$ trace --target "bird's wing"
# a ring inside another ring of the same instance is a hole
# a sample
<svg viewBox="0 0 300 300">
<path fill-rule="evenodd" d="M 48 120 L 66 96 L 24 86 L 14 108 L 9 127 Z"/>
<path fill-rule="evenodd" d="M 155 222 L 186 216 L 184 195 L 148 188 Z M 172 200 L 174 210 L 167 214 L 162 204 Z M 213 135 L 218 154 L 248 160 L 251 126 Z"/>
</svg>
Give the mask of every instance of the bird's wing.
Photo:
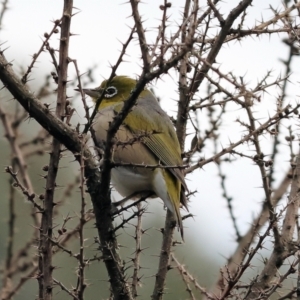
<svg viewBox="0 0 300 300">
<path fill-rule="evenodd" d="M 141 103 L 133 108 L 127 116 L 123 123 L 135 135 L 142 135 L 142 141 L 158 159 L 164 166 L 181 166 L 182 164 L 181 151 L 174 127 L 166 113 L 162 110 L 158 104 L 154 105 L 153 106 L 149 100 L 148 104 L 145 102 Z M 187 190 L 187 188 L 181 168 L 170 168 L 170 172 L 172 172 L 174 176 L 180 180 L 185 190 Z M 124 104 L 122 104 L 115 106 L 115 111 L 120 112 Z"/>
</svg>

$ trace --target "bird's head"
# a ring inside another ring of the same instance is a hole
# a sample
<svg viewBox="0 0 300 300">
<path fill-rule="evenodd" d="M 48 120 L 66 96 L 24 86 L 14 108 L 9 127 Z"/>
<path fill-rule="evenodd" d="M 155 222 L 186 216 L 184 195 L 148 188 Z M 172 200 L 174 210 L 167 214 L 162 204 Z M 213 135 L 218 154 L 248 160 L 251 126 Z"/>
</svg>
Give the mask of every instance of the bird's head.
<svg viewBox="0 0 300 300">
<path fill-rule="evenodd" d="M 129 77 L 125 76 L 115 76 L 109 83 L 105 79 L 100 85 L 100 86 L 94 89 L 83 89 L 84 92 L 92 98 L 94 102 L 97 102 L 101 95 L 104 90 L 104 96 L 99 108 L 101 109 L 106 107 L 112 105 L 125 101 L 130 95 L 133 89 L 135 88 L 137 81 Z M 145 89 L 141 94 L 141 95 L 147 91 Z"/>
</svg>

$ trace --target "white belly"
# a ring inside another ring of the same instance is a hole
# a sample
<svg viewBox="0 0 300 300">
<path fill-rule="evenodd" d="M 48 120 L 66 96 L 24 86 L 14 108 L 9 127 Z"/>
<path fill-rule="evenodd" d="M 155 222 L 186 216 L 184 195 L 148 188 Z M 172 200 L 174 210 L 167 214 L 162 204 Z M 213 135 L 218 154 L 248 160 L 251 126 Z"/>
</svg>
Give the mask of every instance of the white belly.
<svg viewBox="0 0 300 300">
<path fill-rule="evenodd" d="M 131 195 L 134 193 L 142 192 L 133 198 L 136 198 L 150 191 L 155 193 L 154 197 L 160 197 L 164 202 L 168 209 L 174 213 L 174 209 L 168 194 L 166 183 L 162 173 L 161 169 L 156 169 L 156 172 L 149 169 L 145 175 L 145 172 L 141 173 L 136 172 L 134 168 L 115 167 L 111 172 L 111 179 L 113 184 L 116 189 L 122 196 L 126 197 Z"/>
<path fill-rule="evenodd" d="M 117 167 L 112 169 L 111 174 L 112 183 L 116 189 L 122 196 L 126 197 L 136 192 L 154 191 L 151 178 L 147 173 L 142 174 L 137 172 L 131 168 Z M 148 170 L 151 172 L 153 171 Z"/>
</svg>

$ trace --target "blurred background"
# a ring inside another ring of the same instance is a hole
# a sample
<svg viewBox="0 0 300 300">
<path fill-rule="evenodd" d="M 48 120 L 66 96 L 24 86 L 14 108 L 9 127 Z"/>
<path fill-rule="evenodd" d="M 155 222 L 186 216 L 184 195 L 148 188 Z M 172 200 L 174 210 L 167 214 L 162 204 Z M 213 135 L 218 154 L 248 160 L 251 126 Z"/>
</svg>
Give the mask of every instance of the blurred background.
<svg viewBox="0 0 300 300">
<path fill-rule="evenodd" d="M 235 233 L 221 186 L 218 165 L 211 163 L 189 175 L 187 181 L 190 191 L 197 191 L 190 199 L 190 212 L 195 216 L 185 221 L 185 243 L 176 247 L 176 255 L 202 286 L 209 288 L 218 279 L 220 267 L 224 265 L 237 246 Z M 130 5 L 122 1 L 88 0 L 75 0 L 71 31 L 74 35 L 71 39 L 69 57 L 77 60 L 84 87 L 96 87 L 104 79 L 110 75 L 110 64 L 114 64 L 133 24 Z M 30 63 L 33 55 L 41 47 L 44 34 L 52 29 L 53 21 L 61 17 L 63 1 L 39 0 L 10 0 L 2 24 L 0 36 L 1 49 L 6 48 L 5 55 L 19 74 L 23 74 Z M 241 43 L 235 41 L 226 45 L 221 51 L 217 59 L 218 66 L 225 72 L 232 71 L 236 77 L 243 76 L 245 82 L 255 85 L 269 70 L 274 80 L 285 73 L 285 66 L 282 61 L 287 58 L 289 49 L 283 41 L 288 36 L 284 33 L 270 36 L 264 35 L 254 39 L 250 36 Z M 259 171 L 255 164 L 245 163 L 240 157 L 234 157 L 234 164 L 224 164 L 222 171 L 226 176 L 226 189 L 232 200 L 232 204 L 238 227 L 241 234 L 245 233 L 259 210 L 264 199 Z M 147 299 L 151 296 L 161 242 L 160 228 L 164 226 L 165 214 L 161 200 L 147 201 L 147 213 L 143 220 L 143 229 L 149 229 L 142 241 L 144 250 L 141 259 L 142 288 L 140 288 L 141 299 Z M 66 154 L 62 160 L 58 181 L 57 202 L 63 202 L 55 219 L 58 229 L 67 215 L 73 218 L 67 223 L 66 229 L 72 229 L 78 222 L 78 212 L 80 208 L 80 197 L 77 178 L 79 167 L 71 154 Z M 55 104 L 55 85 L 49 75 L 53 69 L 49 53 L 44 52 L 39 58 L 31 75 L 29 85 L 35 94 L 42 92 L 38 89 L 48 83 L 45 100 L 53 109 Z M 216 147 L 220 149 L 240 139 L 243 134 L 243 128 L 234 122 L 237 118 L 243 118 L 243 112 L 233 107 L 220 127 L 219 133 L 221 137 L 218 146 L 208 143 L 200 156 L 208 159 L 214 152 Z M 159 98 L 162 106 L 170 116 L 176 116 L 176 107 L 178 75 L 175 71 L 152 83 L 151 87 Z M 102 262 L 93 262 L 86 270 L 86 278 L 89 285 L 86 291 L 86 299 L 107 299 L 109 295 L 106 271 Z M 4 172 L 0 172 L 1 205 L 0 210 L 0 267 L 4 265 L 7 244 L 9 197 L 11 186 L 10 177 Z M 15 251 L 23 246 L 32 232 L 31 204 L 17 191 L 16 211 L 16 234 Z M 69 287 L 76 285 L 76 262 L 64 252 L 54 256 L 54 265 L 59 266 L 54 272 L 54 277 Z M 161 13 L 159 6 L 163 1 L 153 0 L 139 4 L 147 30 L 146 34 L 149 42 L 154 42 Z M 281 1 L 263 1 L 255 0 L 249 10 L 245 25 L 250 27 L 274 15 L 269 5 L 276 8 L 281 7 Z M 45 184 L 42 168 L 48 161 L 48 156 L 36 154 L 28 158 L 28 166 L 36 194 L 43 193 Z M 134 41 L 127 52 L 126 60 L 118 69 L 117 74 L 137 77 L 141 72 L 141 62 L 138 42 Z M 84 113 L 80 98 L 74 90 L 77 84 L 74 66 L 70 63 L 68 96 L 72 97 L 72 106 L 76 108 L 76 112 L 72 120 L 73 124 L 85 124 Z M 186 299 L 185 288 L 175 268 L 168 274 L 166 299 Z M 257 112 L 262 122 L 275 113 L 274 100 L 280 92 L 274 87 L 264 95 Z M 134 254 L 135 241 L 132 236 L 133 228 L 120 229 L 120 250 L 125 261 Z M 290 151 L 289 146 L 284 140 L 279 148 L 281 164 L 277 164 L 275 172 L 275 181 L 280 182 L 289 168 Z M 86 257 L 93 258 L 97 253 L 97 245 L 94 239 L 97 235 L 93 220 L 85 226 L 86 243 Z M 37 281 L 32 278 L 28 280 L 14 299 L 35 299 L 37 292 Z M 0 166 L 4 169 L 11 161 L 8 143 L 0 125 Z M 34 119 L 26 119 L 21 128 L 20 139 L 26 141 L 40 130 Z M 297 99 L 296 83 L 299 82 L 299 68 L 293 68 L 288 87 L 286 102 Z M 181 1 L 173 1 L 170 10 L 170 31 L 176 27 L 177 20 L 181 19 L 182 5 Z M 0 101 L 8 111 L 15 109 L 15 103 L 6 91 L 2 89 Z M 207 112 L 199 112 L 200 127 L 203 132 L 209 125 Z M 221 5 L 224 16 L 240 1 L 229 1 Z M 271 151 L 272 136 L 267 136 L 263 142 L 266 156 Z M 254 262 L 257 267 L 263 263 L 263 256 L 269 254 L 267 244 L 264 251 Z M 55 287 L 54 299 L 65 299 L 65 293 Z M 75 237 L 67 247 L 78 253 L 78 244 Z M 57 49 L 59 34 L 50 39 L 50 46 Z M 70 196 L 66 196 L 65 191 L 70 184 L 74 185 Z M 247 273 L 248 279 L 253 277 L 259 269 L 255 269 L 252 273 Z M 293 66 L 299 65 L 299 57 L 295 57 Z M 240 151 L 249 151 L 248 145 L 243 145 Z M 113 199 L 120 200 L 119 194 L 113 192 Z M 203 90 L 199 91 L 199 97 L 207 91 L 203 84 Z M 193 136 L 189 135 L 187 141 L 187 149 Z M 32 244 L 30 252 L 34 255 L 35 248 Z M 91 203 L 87 197 L 87 204 L 91 209 Z M 281 205 L 286 203 L 286 196 Z M 176 238 L 181 239 L 176 231 Z"/>
</svg>

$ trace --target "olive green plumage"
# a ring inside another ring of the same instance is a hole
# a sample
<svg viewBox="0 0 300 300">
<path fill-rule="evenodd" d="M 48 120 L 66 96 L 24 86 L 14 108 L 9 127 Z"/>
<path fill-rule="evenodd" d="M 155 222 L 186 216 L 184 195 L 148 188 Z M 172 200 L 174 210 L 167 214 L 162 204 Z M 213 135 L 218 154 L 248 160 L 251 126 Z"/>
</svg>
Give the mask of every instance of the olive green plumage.
<svg viewBox="0 0 300 300">
<path fill-rule="evenodd" d="M 139 96 L 135 105 L 129 113 L 120 127 L 115 137 L 119 144 L 113 148 L 112 160 L 117 163 L 124 163 L 149 165 L 182 166 L 181 149 L 174 128 L 167 114 L 163 111 L 154 95 L 149 90 L 144 89 Z M 129 196 L 134 193 L 139 192 L 140 195 L 150 191 L 162 199 L 167 207 L 174 215 L 183 237 L 183 229 L 180 211 L 180 204 L 187 208 L 187 201 L 185 195 L 187 189 L 182 171 L 178 168 L 152 168 L 120 166 L 113 168 L 111 173 L 113 185 L 122 196 Z M 105 142 L 108 127 L 114 116 L 121 111 L 124 102 L 130 95 L 131 91 L 135 88 L 136 80 L 130 78 L 125 76 L 115 76 L 107 87 L 107 80 L 101 83 L 100 87 L 93 89 L 84 89 L 84 93 L 92 97 L 95 103 L 105 88 L 105 93 L 93 126 L 98 141 Z"/>
</svg>

